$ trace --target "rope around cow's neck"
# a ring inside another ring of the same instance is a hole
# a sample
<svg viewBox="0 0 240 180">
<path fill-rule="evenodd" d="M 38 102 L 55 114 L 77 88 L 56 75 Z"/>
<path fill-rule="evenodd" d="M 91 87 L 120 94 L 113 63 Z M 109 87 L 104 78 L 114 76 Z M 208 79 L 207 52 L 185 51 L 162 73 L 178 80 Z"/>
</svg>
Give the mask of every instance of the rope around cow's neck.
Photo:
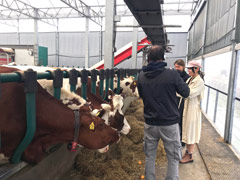
<svg viewBox="0 0 240 180">
<path fill-rule="evenodd" d="M 79 135 L 80 119 L 79 110 L 74 110 L 74 136 L 73 140 L 71 144 L 70 150 L 71 152 L 75 152 L 76 150 L 78 137 Z"/>
</svg>

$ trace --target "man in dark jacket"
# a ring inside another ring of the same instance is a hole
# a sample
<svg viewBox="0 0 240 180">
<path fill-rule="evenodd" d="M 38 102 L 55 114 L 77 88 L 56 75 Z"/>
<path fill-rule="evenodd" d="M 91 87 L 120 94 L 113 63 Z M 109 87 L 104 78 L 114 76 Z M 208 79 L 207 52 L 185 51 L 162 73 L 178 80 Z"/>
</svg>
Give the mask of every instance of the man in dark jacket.
<svg viewBox="0 0 240 180">
<path fill-rule="evenodd" d="M 174 64 L 175 69 L 177 70 L 184 82 L 186 82 L 189 77 L 190 79 L 190 76 L 186 73 L 185 68 L 185 64 L 184 60 L 180 59 L 179 59 L 175 61 Z M 180 142 L 182 138 L 182 119 L 184 107 L 184 98 L 177 97 L 178 109 L 179 109 L 180 117 L 180 123 L 179 121 L 180 129 Z M 185 144 L 185 143 L 181 142 L 181 143 L 184 148 Z"/>
<path fill-rule="evenodd" d="M 186 83 L 182 80 L 177 71 L 168 69 L 165 68 L 166 64 L 163 60 L 164 58 L 164 49 L 160 46 L 153 46 L 150 51 L 148 58 L 149 64 L 143 68 L 139 75 L 138 82 L 138 89 L 140 97 L 143 99 L 144 107 L 144 116 L 145 120 L 144 131 L 144 151 L 146 156 L 145 173 L 146 180 L 155 180 L 155 161 L 157 148 L 159 140 L 162 139 L 167 155 L 168 161 L 168 165 L 167 174 L 165 179 L 178 180 L 178 169 L 179 161 L 181 158 L 181 149 L 179 133 L 179 127 L 178 123 L 180 118 L 176 96 L 176 92 L 177 93 L 184 97 L 189 97 L 189 88 Z"/>
</svg>

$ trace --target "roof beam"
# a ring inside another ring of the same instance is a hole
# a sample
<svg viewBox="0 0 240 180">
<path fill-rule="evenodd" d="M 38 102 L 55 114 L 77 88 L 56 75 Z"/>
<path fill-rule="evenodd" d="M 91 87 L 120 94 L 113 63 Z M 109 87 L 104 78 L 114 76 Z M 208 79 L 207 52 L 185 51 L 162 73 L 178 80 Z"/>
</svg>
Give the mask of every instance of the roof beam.
<svg viewBox="0 0 240 180">
<path fill-rule="evenodd" d="M 84 17 L 88 18 L 92 21 L 101 26 L 102 26 L 101 17 L 100 19 L 100 14 L 93 10 L 90 6 L 86 5 L 83 1 L 79 0 L 59 0 L 64 3 L 79 13 Z"/>
<path fill-rule="evenodd" d="M 0 23 L 5 25 L 17 28 L 18 27 L 14 22 L 13 20 L 9 21 L 6 20 L 10 19 L 4 15 L 0 13 Z"/>
<path fill-rule="evenodd" d="M 17 15 L 18 19 L 21 19 L 22 16 L 26 16 L 33 19 L 37 19 L 43 22 L 53 26 L 57 26 L 56 25 L 53 19 L 52 20 L 52 16 L 34 7 L 19 0 L 1 0 L 0 2 L 0 6 L 4 7 L 8 9 L 9 9 L 8 16 L 10 20 L 13 13 L 14 15 L 15 13 L 15 18 Z M 34 14 L 34 12 L 37 9 L 37 18 Z M 3 15 L 3 11 L 1 11 L 2 16 Z"/>
</svg>

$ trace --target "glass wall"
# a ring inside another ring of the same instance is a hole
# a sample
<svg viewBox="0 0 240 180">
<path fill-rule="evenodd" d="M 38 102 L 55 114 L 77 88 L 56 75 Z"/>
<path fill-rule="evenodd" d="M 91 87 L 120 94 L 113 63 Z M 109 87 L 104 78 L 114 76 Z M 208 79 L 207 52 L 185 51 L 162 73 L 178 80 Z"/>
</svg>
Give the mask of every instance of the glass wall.
<svg viewBox="0 0 240 180">
<path fill-rule="evenodd" d="M 215 56 L 206 58 L 205 61 L 205 97 L 203 101 L 202 106 L 203 110 L 207 113 L 208 117 L 214 122 L 218 130 L 222 136 L 224 135 L 225 123 L 226 112 L 227 104 L 227 99 L 228 85 L 230 70 L 232 52 L 229 52 Z"/>
<path fill-rule="evenodd" d="M 239 153 L 240 151 L 240 135 L 239 137 L 240 133 L 240 70 L 239 72 L 240 68 L 240 64 L 239 63 L 238 68 L 237 82 L 236 91 L 236 96 L 234 110 L 233 123 L 232 140 L 232 145 L 236 148 Z M 238 53 L 238 57 L 239 59 L 240 50 Z"/>
</svg>

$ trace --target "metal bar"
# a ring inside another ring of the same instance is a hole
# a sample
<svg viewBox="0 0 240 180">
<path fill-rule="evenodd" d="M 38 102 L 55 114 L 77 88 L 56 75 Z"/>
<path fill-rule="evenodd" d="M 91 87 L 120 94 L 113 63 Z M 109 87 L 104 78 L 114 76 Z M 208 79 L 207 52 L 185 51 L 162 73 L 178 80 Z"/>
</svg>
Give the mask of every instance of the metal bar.
<svg viewBox="0 0 240 180">
<path fill-rule="evenodd" d="M 100 81 L 99 90 L 100 95 L 103 99 L 104 95 L 104 84 L 105 72 L 102 68 L 99 73 L 100 73 L 99 77 Z"/>
<path fill-rule="evenodd" d="M 26 102 L 27 120 L 27 131 L 25 135 L 24 139 L 18 147 L 13 156 L 11 160 L 12 163 L 16 163 L 20 162 L 20 159 L 23 152 L 31 142 L 33 138 L 36 128 L 36 100 L 35 93 L 27 93 L 26 96 Z"/>
<path fill-rule="evenodd" d="M 233 43 L 232 48 L 232 59 L 230 72 L 228 90 L 227 106 L 226 115 L 225 126 L 224 137 L 224 141 L 227 143 L 231 143 L 232 137 L 232 130 L 233 122 L 234 108 L 236 93 L 237 75 L 238 70 L 239 58 L 240 52 L 235 50 L 235 43 Z"/>
<path fill-rule="evenodd" d="M 110 72 L 110 79 L 109 77 L 110 81 L 110 89 L 114 90 L 114 78 L 115 72 L 114 74 L 114 69 L 111 69 Z"/>
<path fill-rule="evenodd" d="M 209 10 L 209 1 L 206 2 L 206 8 L 205 6 L 206 10 L 204 22 L 204 32 L 203 37 L 202 52 L 202 56 L 205 52 L 205 47 L 206 41 L 206 37 L 207 23 L 208 16 Z"/>
<path fill-rule="evenodd" d="M 210 88 L 208 88 L 207 98 L 206 107 L 206 115 L 208 111 L 209 100 L 210 92 Z"/>
<path fill-rule="evenodd" d="M 12 19 L 18 20 L 16 19 L 21 19 L 21 15 L 27 16 L 29 18 L 34 19 L 35 17 L 34 12 L 36 8 L 19 0 L 12 0 L 11 3 L 7 0 L 1 0 L 0 2 L 0 6 L 7 8 L 10 12 L 8 18 L 7 16 L 6 20 Z M 39 10 L 38 9 L 39 20 L 50 25 L 55 26 L 55 24 L 53 20 L 53 16 L 43 11 Z M 15 15 L 15 18 L 11 18 L 12 11 L 13 12 L 19 13 Z M 46 19 L 51 19 L 52 21 L 53 22 L 48 22 L 50 21 Z"/>
<path fill-rule="evenodd" d="M 205 86 L 216 91 L 222 93 L 220 94 L 228 95 L 228 94 L 220 90 L 210 86 L 206 84 L 205 85 Z"/>
<path fill-rule="evenodd" d="M 70 90 L 71 92 L 75 92 L 76 91 L 76 87 L 78 78 L 78 71 L 74 70 L 76 69 L 71 69 L 73 70 L 70 70 L 69 74 L 69 78 Z"/>
<path fill-rule="evenodd" d="M 98 70 L 94 69 L 92 70 L 91 71 L 91 93 L 95 94 L 96 96 L 96 87 L 97 75 L 97 71 Z"/>
<path fill-rule="evenodd" d="M 38 18 L 37 20 L 38 13 L 37 9 L 34 9 L 34 17 L 35 15 L 34 22 L 34 64 L 35 66 L 39 65 L 39 52 L 38 47 L 39 49 L 39 43 L 38 45 L 39 41 L 38 26 Z"/>
<path fill-rule="evenodd" d="M 104 99 L 107 100 L 108 98 L 109 82 L 109 69 L 106 69 L 105 72 L 105 94 Z"/>
<path fill-rule="evenodd" d="M 56 57 L 57 67 L 59 67 L 60 66 L 59 61 L 59 19 L 57 19 L 57 23 L 56 34 L 55 42 L 56 50 Z"/>
<path fill-rule="evenodd" d="M 23 82 L 19 73 L 1 73 L 1 77 L 0 75 L 1 81 L 2 83 L 13 82 Z M 37 79 L 52 79 L 52 76 L 50 72 L 41 72 L 37 73 Z M 63 76 L 64 78 L 68 78 L 69 77 L 67 73 L 68 72 L 63 71 Z"/>
<path fill-rule="evenodd" d="M 21 78 L 20 74 L 16 73 L 1 73 L 1 77 L 0 75 L 1 79 L 2 84 L 3 83 L 8 82 L 22 82 L 22 78 Z"/>
<path fill-rule="evenodd" d="M 104 92 L 103 88 L 104 90 L 104 80 L 100 80 L 100 86 L 99 87 L 100 91 L 100 95 L 103 99 L 104 93 L 102 92 Z"/>
<path fill-rule="evenodd" d="M 87 16 L 85 19 L 86 26 L 85 27 L 85 68 L 89 68 L 89 19 Z M 89 14 L 89 8 L 86 8 L 87 14 L 88 16 Z"/>
<path fill-rule="evenodd" d="M 83 16 L 88 18 L 92 21 L 101 26 L 102 26 L 100 20 L 99 21 L 100 15 L 91 8 L 84 3 L 83 1 L 79 0 L 60 0 L 64 3 L 76 11 Z M 85 8 L 88 7 L 90 12 L 90 16 L 88 15 L 85 14 L 84 9 Z M 79 9 L 82 8 L 82 11 Z M 93 19 L 91 16 L 94 16 Z M 79 4 L 80 2 L 80 6 Z"/>
<path fill-rule="evenodd" d="M 122 69 L 118 69 L 117 72 L 117 94 L 120 94 L 120 89 L 121 91 L 120 86 L 120 82 L 122 75 Z"/>
<path fill-rule="evenodd" d="M 24 90 L 26 94 L 26 109 L 27 119 L 27 123 L 26 127 L 27 127 L 26 133 L 23 139 L 16 149 L 12 157 L 11 156 L 11 161 L 12 163 L 16 163 L 20 162 L 20 161 L 22 154 L 31 142 L 34 136 L 36 129 L 36 102 L 37 82 L 37 76 L 35 71 L 32 71 L 31 69 L 24 72 Z"/>
<path fill-rule="evenodd" d="M 144 28 L 169 28 L 167 27 L 172 28 L 180 28 L 183 26 L 179 25 L 116 25 L 116 27 L 121 28 L 135 28 L 139 27 Z"/>
<path fill-rule="evenodd" d="M 112 42 L 114 42 L 114 38 L 115 22 L 114 24 L 115 8 L 116 0 L 106 0 L 106 11 L 105 26 L 104 43 L 104 69 L 108 69 L 106 68 L 112 69 L 114 66 L 114 48 L 115 44 Z"/>
<path fill-rule="evenodd" d="M 138 51 L 137 53 L 138 39 L 138 27 L 134 27 L 133 30 L 133 38 L 132 43 L 133 41 L 132 48 L 132 68 L 137 68 L 137 55 Z M 134 26 L 138 26 L 138 23 L 136 19 L 134 17 L 134 23 L 133 21 Z"/>
<path fill-rule="evenodd" d="M 216 121 L 217 109 L 218 103 L 219 93 L 220 92 L 216 91 L 216 97 L 215 104 L 214 113 L 214 117 L 213 120 L 215 124 Z"/>
<path fill-rule="evenodd" d="M 81 84 L 82 82 L 81 91 L 81 95 L 86 101 L 87 97 L 87 89 L 88 75 L 88 71 L 85 69 L 84 68 L 81 72 Z"/>
</svg>

